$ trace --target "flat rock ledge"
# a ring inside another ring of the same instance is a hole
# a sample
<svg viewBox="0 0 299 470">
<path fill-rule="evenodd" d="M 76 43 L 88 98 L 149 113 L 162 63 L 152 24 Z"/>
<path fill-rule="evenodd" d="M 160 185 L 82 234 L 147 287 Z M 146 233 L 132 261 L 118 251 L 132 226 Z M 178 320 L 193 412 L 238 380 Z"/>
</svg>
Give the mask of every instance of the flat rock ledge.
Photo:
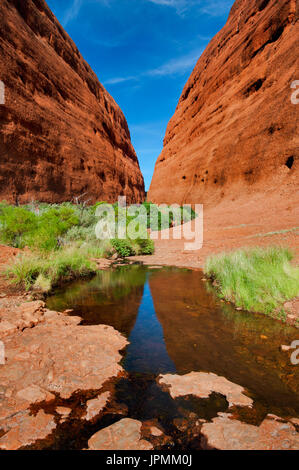
<svg viewBox="0 0 299 470">
<path fill-rule="evenodd" d="M 106 392 L 99 395 L 94 399 L 87 401 L 87 407 L 85 415 L 84 414 L 82 418 L 86 420 L 87 421 L 91 421 L 99 415 L 104 409 L 110 398 L 110 392 Z"/>
<path fill-rule="evenodd" d="M 105 405 L 109 395 L 100 392 L 105 382 L 124 372 L 119 363 L 122 357 L 119 352 L 129 343 L 122 335 L 111 327 L 103 325 L 89 326 L 78 326 L 81 320 L 79 317 L 70 317 L 60 313 L 47 310 L 41 303 L 21 305 L 15 316 L 22 329 L 16 325 L 13 333 L 0 336 L 5 348 L 5 364 L 0 366 L 0 449 L 15 449 L 33 444 L 36 440 L 46 438 L 55 428 L 54 416 L 46 414 L 41 410 L 49 403 L 54 401 L 57 396 L 62 399 L 68 399 L 75 393 L 80 391 L 99 390 L 96 402 L 89 403 L 87 413 L 90 419 Z M 40 411 L 35 416 L 30 412 L 33 405 Z M 24 329 L 24 311 L 29 320 Z M 36 321 L 29 321 L 31 315 L 38 317 Z"/>
<path fill-rule="evenodd" d="M 7 432 L 0 440 L 0 450 L 17 450 L 22 447 L 30 445 L 39 440 L 45 439 L 56 428 L 56 424 L 54 420 L 54 416 L 47 414 L 41 409 L 36 416 L 30 415 L 28 411 L 22 412 L 8 419 L 6 423 Z"/>
<path fill-rule="evenodd" d="M 192 372 L 183 376 L 168 374 L 159 376 L 158 383 L 168 389 L 173 399 L 181 396 L 192 395 L 202 398 L 207 398 L 214 392 L 224 395 L 229 403 L 229 407 L 234 406 L 242 406 L 251 407 L 253 403 L 253 400 L 244 394 L 244 388 L 227 380 L 226 378 L 218 376 L 212 373 L 196 372 Z"/>
<path fill-rule="evenodd" d="M 21 303 L 18 305 L 12 305 L 10 299 L 4 299 L 0 305 L 0 339 L 6 336 L 9 336 L 20 331 L 22 331 L 27 328 L 31 328 L 47 320 L 44 314 L 48 311 L 45 308 L 45 304 L 43 301 L 25 302 Z"/>
<path fill-rule="evenodd" d="M 108 427 L 101 430 L 92 436 L 88 442 L 89 450 L 119 451 L 124 450 L 130 451 L 135 450 L 153 450 L 153 446 L 147 441 L 141 438 L 141 433 L 142 423 L 136 420 L 128 418 L 125 418 Z"/>
<path fill-rule="evenodd" d="M 213 419 L 212 423 L 204 423 L 201 430 L 202 436 L 202 447 L 206 449 L 231 450 L 299 450 L 299 434 L 290 422 L 284 422 L 280 418 L 274 419 L 268 415 L 259 427 L 247 424 L 231 418 L 231 414 L 219 413 L 217 417 Z"/>
</svg>

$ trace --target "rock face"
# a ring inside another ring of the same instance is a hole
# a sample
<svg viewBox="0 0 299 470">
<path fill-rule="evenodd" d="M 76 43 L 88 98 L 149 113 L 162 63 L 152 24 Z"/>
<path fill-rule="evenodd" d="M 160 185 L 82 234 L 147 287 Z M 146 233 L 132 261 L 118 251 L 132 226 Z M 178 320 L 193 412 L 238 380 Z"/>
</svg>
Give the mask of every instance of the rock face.
<svg viewBox="0 0 299 470">
<path fill-rule="evenodd" d="M 233 6 L 226 25 L 211 42 L 200 58 L 182 93 L 176 111 L 167 128 L 163 150 L 157 161 L 148 199 L 160 203 L 200 203 L 212 205 L 228 198 L 233 199 L 259 192 L 263 194 L 283 189 L 283 198 L 288 199 L 298 188 L 299 150 L 298 129 L 298 109 L 291 101 L 292 92 L 291 85 L 297 78 L 299 34 L 298 27 L 299 3 L 294 0 L 237 0 Z"/>
<path fill-rule="evenodd" d="M 205 423 L 201 430 L 204 437 L 202 441 L 203 447 L 221 450 L 299 450 L 299 435 L 292 424 L 283 422 L 279 419 L 272 419 L 268 415 L 259 427 L 247 424 L 230 418 L 230 415 L 224 413 L 213 419 L 213 423 Z"/>
<path fill-rule="evenodd" d="M 5 85 L 5 105 L 0 105 L 0 156 L 1 160 L 0 179 L 0 198 L 15 203 L 25 203 L 33 199 L 48 202 L 61 202 L 85 194 L 84 199 L 93 202 L 97 200 L 115 201 L 120 194 L 126 195 L 129 202 L 141 202 L 144 198 L 144 183 L 135 151 L 131 143 L 129 129 L 123 113 L 113 99 L 99 82 L 96 76 L 82 57 L 77 48 L 50 10 L 44 0 L 2 0 L 0 7 L 0 79 Z"/>
</svg>

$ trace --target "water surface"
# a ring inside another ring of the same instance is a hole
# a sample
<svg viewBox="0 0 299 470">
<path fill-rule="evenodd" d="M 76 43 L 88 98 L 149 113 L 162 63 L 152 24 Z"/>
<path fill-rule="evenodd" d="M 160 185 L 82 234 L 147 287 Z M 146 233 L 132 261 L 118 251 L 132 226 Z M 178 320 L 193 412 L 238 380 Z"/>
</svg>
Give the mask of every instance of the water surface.
<svg viewBox="0 0 299 470">
<path fill-rule="evenodd" d="M 118 267 L 114 270 L 101 272 L 90 281 L 77 282 L 55 293 L 48 301 L 48 308 L 60 311 L 73 308 L 73 315 L 81 316 L 85 325 L 98 324 L 109 324 L 122 333 L 131 341 L 124 353 L 123 366 L 135 380 L 133 385 L 123 384 L 119 391 L 119 400 L 129 403 L 130 416 L 148 419 L 154 415 L 172 413 L 173 402 L 157 391 L 156 378 L 160 373 L 171 373 L 184 374 L 194 371 L 212 372 L 225 377 L 229 380 L 244 387 L 254 400 L 254 408 L 258 410 L 261 417 L 269 412 L 282 416 L 299 416 L 299 366 L 291 365 L 290 354 L 279 350 L 282 344 L 288 345 L 299 338 L 298 330 L 262 315 L 236 311 L 231 305 L 220 302 L 202 280 L 202 272 L 172 268 L 150 269 L 139 265 Z M 216 398 L 210 403 L 211 409 L 223 409 L 223 403 Z"/>
</svg>

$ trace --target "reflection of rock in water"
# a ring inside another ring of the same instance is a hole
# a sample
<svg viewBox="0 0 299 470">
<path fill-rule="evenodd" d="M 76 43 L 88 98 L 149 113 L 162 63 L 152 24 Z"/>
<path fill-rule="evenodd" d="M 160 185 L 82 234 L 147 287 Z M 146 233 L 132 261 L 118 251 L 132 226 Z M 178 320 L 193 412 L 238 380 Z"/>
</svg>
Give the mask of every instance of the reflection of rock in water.
<svg viewBox="0 0 299 470">
<path fill-rule="evenodd" d="M 228 305 L 216 303 L 213 295 L 208 293 L 199 273 L 191 271 L 181 272 L 174 271 L 170 272 L 156 272 L 151 275 L 149 283 L 157 316 L 163 327 L 168 354 L 175 364 L 178 373 L 183 374 L 193 371 L 203 371 L 212 372 L 225 377 L 229 380 L 245 387 L 273 411 L 293 415 L 299 412 L 299 368 L 291 365 L 289 355 L 280 351 L 280 344 L 290 344 L 298 335 L 297 330 L 261 315 L 238 312 Z"/>
<path fill-rule="evenodd" d="M 129 336 L 135 324 L 142 298 L 146 276 L 146 271 L 142 267 L 136 266 L 128 268 L 120 269 L 113 271 L 105 271 L 101 272 L 89 282 L 78 282 L 73 284 L 66 290 L 61 290 L 54 296 L 48 300 L 47 304 L 49 308 L 61 311 L 69 308 L 73 310 L 72 315 L 79 315 L 83 318 L 82 325 L 106 324 L 112 326 L 123 334 Z"/>
<path fill-rule="evenodd" d="M 134 326 L 138 314 L 138 310 L 142 299 L 143 291 L 143 286 L 132 288 L 132 292 L 127 296 L 123 298 L 120 304 L 115 305 L 114 302 L 110 303 L 98 304 L 96 298 L 89 297 L 88 302 L 80 305 L 81 315 L 83 318 L 83 324 L 88 325 L 100 323 L 110 325 L 123 334 L 128 337 Z"/>
</svg>

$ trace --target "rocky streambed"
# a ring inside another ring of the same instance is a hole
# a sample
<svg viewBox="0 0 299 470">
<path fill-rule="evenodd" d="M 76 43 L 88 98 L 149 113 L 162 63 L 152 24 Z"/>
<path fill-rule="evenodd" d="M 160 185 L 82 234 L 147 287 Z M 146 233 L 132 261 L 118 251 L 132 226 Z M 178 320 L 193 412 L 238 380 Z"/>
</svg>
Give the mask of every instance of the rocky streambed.
<svg viewBox="0 0 299 470">
<path fill-rule="evenodd" d="M 261 316 L 240 312 L 217 301 L 202 282 L 200 272 L 170 268 L 136 266 L 120 266 L 114 270 L 102 271 L 90 281 L 76 282 L 58 291 L 46 301 L 24 302 L 24 297 L 0 299 L 0 338 L 5 348 L 5 364 L 0 365 L 0 450 L 18 449 L 165 450 L 234 449 L 299 449 L 299 369 L 290 363 L 290 351 L 281 351 L 281 344 L 290 344 L 296 337 L 297 330 Z"/>
</svg>

